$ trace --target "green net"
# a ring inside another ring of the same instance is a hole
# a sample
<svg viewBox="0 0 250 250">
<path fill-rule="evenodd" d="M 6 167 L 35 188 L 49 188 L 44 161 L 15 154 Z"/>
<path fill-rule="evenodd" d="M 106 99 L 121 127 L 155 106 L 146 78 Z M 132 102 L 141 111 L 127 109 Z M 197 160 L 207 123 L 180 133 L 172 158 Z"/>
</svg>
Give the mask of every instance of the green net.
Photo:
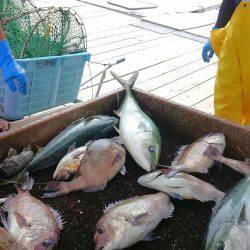
<svg viewBox="0 0 250 250">
<path fill-rule="evenodd" d="M 76 12 L 68 8 L 36 8 L 30 1 L 20 0 L 3 0 L 2 10 L 0 13 L 0 19 L 2 21 L 5 34 L 11 46 L 13 54 L 15 58 L 28 58 L 61 55 L 86 51 L 87 47 L 86 43 L 87 41 L 86 34 L 83 22 Z"/>
</svg>

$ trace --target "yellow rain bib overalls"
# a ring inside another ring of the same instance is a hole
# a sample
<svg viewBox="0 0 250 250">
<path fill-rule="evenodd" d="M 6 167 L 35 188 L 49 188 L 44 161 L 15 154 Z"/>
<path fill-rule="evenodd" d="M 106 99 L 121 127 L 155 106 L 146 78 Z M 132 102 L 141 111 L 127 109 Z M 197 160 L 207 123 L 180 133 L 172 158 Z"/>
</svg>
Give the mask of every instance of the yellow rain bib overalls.
<svg viewBox="0 0 250 250">
<path fill-rule="evenodd" d="M 215 86 L 215 98 L 214 102 L 215 106 L 215 115 L 245 126 L 250 126 L 250 1 L 243 1 L 238 6 L 226 27 L 211 31 L 211 37 L 210 39 L 212 47 L 219 59 L 218 68 Z"/>
</svg>

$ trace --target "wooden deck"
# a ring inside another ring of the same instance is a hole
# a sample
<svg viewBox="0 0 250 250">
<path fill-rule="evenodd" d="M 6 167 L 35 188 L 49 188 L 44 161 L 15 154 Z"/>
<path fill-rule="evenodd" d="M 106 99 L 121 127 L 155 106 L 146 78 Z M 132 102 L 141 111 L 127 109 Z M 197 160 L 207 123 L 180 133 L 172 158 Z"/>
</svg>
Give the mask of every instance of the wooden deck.
<svg viewBox="0 0 250 250">
<path fill-rule="evenodd" d="M 86 65 L 84 72 L 83 83 L 103 69 L 102 65 L 92 62 L 107 63 L 111 63 L 119 59 L 124 57 L 126 61 L 113 67 L 112 70 L 121 75 L 128 78 L 131 73 L 135 71 L 139 71 L 139 77 L 135 86 L 140 89 L 144 90 L 179 103 L 195 108 L 208 113 L 213 113 L 213 91 L 217 65 L 216 59 L 213 59 L 211 63 L 207 64 L 202 61 L 201 54 L 203 43 L 199 42 L 194 37 L 184 38 L 178 31 L 174 30 L 161 28 L 163 32 L 159 33 L 134 26 L 140 22 L 139 18 L 129 15 L 126 12 L 122 13 L 108 9 L 106 4 L 101 0 L 99 4 L 103 3 L 103 8 L 96 6 L 97 1 L 89 1 L 95 5 L 86 3 L 87 1 L 62 1 L 36 0 L 35 3 L 41 5 L 50 5 L 71 6 L 80 14 L 84 21 L 86 27 L 88 38 L 88 50 L 91 54 L 91 62 Z M 83 85 L 79 93 L 79 99 L 83 101 L 91 99 L 96 90 L 100 77 Z M 106 93 L 120 87 L 108 72 L 100 94 Z M 197 31 L 204 34 L 208 27 L 204 27 L 204 29 L 200 28 Z"/>
</svg>

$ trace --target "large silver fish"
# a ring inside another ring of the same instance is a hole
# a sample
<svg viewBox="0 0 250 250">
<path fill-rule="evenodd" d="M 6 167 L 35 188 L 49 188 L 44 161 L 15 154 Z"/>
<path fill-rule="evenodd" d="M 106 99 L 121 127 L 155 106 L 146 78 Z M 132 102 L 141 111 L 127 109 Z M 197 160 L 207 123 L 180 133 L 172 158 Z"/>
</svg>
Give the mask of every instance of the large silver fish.
<svg viewBox="0 0 250 250">
<path fill-rule="evenodd" d="M 17 241 L 19 243 L 24 246 L 29 250 L 48 250 L 53 248 L 56 244 L 59 239 L 60 231 L 62 228 L 62 222 L 60 214 L 58 212 L 47 206 L 41 201 L 34 197 L 26 190 L 18 189 L 18 194 L 14 195 L 8 196 L 7 200 L 3 208 L 4 211 L 8 212 L 7 220 L 2 212 L 1 216 L 1 220 L 5 228 Z"/>
<path fill-rule="evenodd" d="M 212 200 L 217 201 L 221 199 L 224 195 L 224 193 L 220 191 L 210 184 L 203 181 L 195 177 L 185 173 L 181 172 L 176 173 L 175 171 L 171 171 L 164 169 L 165 170 L 160 170 L 141 176 L 137 181 L 140 185 L 160 191 L 167 193 L 174 198 L 181 199 L 195 199 L 199 200 L 203 202 Z"/>
<path fill-rule="evenodd" d="M 217 205 L 214 210 L 208 229 L 206 240 L 206 250 L 250 250 L 250 177 L 246 177 L 237 184 Z"/>
<path fill-rule="evenodd" d="M 124 80 L 113 72 L 110 72 L 116 79 L 126 90 L 126 96 L 120 109 L 117 113 L 120 117 L 119 133 L 123 140 L 125 146 L 133 158 L 137 163 L 140 166 L 144 169 L 149 172 L 155 169 L 158 163 L 160 153 L 161 145 L 161 138 L 160 133 L 158 129 L 154 123 L 142 110 L 139 106 L 132 94 L 131 90 L 138 76 L 138 72 L 135 72 L 131 78 L 128 81 Z"/>
<path fill-rule="evenodd" d="M 220 153 L 223 153 L 226 145 L 224 133 L 211 133 L 197 140 L 191 144 L 186 146 L 182 147 L 177 154 L 177 155 L 172 163 L 170 168 L 174 170 L 186 172 L 190 172 L 207 173 L 209 168 L 213 166 L 214 161 L 210 159 L 205 156 L 204 155 L 205 150 L 210 146 L 208 145 L 212 145 L 218 149 Z"/>
<path fill-rule="evenodd" d="M 205 156 L 213 160 L 215 160 L 224 164 L 225 164 L 236 171 L 244 175 L 250 175 L 250 163 L 245 161 L 240 161 L 228 158 L 223 156 L 218 149 L 210 145 L 204 153 L 204 157 Z"/>
<path fill-rule="evenodd" d="M 157 226 L 163 218 L 169 218 L 172 214 L 174 207 L 170 201 L 168 195 L 164 193 L 156 193 L 158 194 L 146 195 L 133 198 L 110 205 L 105 209 L 104 214 L 97 224 L 94 239 L 96 246 L 95 250 L 106 250 L 123 249 L 133 245 L 134 244 L 145 239 L 150 238 L 150 234 Z"/>
</svg>

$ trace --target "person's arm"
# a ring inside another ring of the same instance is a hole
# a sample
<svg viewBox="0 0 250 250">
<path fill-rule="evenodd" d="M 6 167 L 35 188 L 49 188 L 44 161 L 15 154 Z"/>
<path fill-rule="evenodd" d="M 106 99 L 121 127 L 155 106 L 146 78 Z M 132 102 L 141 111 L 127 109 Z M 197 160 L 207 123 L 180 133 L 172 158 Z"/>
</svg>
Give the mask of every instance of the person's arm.
<svg viewBox="0 0 250 250">
<path fill-rule="evenodd" d="M 236 8 L 241 1 L 242 0 L 223 0 L 221 5 L 220 8 L 218 16 L 217 21 L 214 28 L 212 29 L 217 29 L 225 27 L 230 20 Z M 207 43 L 204 46 L 202 52 L 202 57 L 204 62 L 210 62 L 210 60 L 213 56 L 214 55 L 214 51 L 212 47 L 209 39 Z"/>
<path fill-rule="evenodd" d="M 20 93 L 25 95 L 26 94 L 27 84 L 27 80 L 26 76 L 25 71 L 19 64 L 14 61 L 9 44 L 5 36 L 2 26 L 0 24 L 0 69 L 1 67 L 3 77 L 8 87 L 9 87 L 11 91 L 15 92 L 17 89 L 16 84 L 17 82 Z"/>
<path fill-rule="evenodd" d="M 238 5 L 241 1 L 239 0 L 223 0 L 222 4 L 221 4 L 217 21 L 215 27 L 217 28 L 221 28 L 225 27 L 230 20 L 234 12 Z"/>
</svg>

